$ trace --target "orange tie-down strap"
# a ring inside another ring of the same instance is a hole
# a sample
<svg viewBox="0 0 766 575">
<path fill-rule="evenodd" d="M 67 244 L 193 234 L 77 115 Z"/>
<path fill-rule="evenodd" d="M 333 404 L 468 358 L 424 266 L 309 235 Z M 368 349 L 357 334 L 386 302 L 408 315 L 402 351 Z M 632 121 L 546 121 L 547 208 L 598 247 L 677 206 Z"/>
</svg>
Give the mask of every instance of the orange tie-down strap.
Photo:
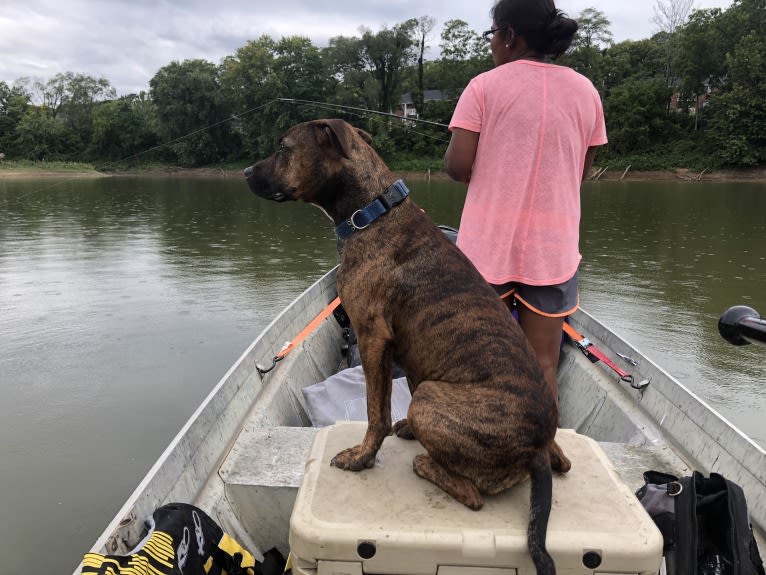
<svg viewBox="0 0 766 575">
<path fill-rule="evenodd" d="M 648 385 L 649 381 L 643 381 L 635 383 L 633 375 L 626 372 L 619 367 L 598 348 L 584 336 L 578 332 L 566 321 L 563 324 L 563 330 L 572 340 L 575 346 L 583 352 L 592 362 L 601 361 L 615 372 L 619 377 L 623 381 L 630 384 L 635 389 L 642 389 Z"/>
<path fill-rule="evenodd" d="M 276 363 L 280 361 L 317 328 L 340 304 L 340 300 L 337 296 L 294 338 L 283 347 L 272 360 L 272 364 L 268 369 L 256 364 L 256 368 L 263 375 L 274 369 Z"/>
<path fill-rule="evenodd" d="M 290 342 L 275 356 L 280 359 L 284 358 L 289 352 L 313 332 L 323 320 L 327 318 L 335 309 L 340 303 L 339 297 L 336 297 Z"/>
<path fill-rule="evenodd" d="M 586 338 L 575 330 L 566 320 L 563 324 L 563 330 L 572 340 L 575 345 L 593 362 L 601 361 L 615 372 L 621 380 L 629 384 L 636 389 L 641 389 L 647 385 L 649 381 L 643 381 L 637 384 L 634 381 L 634 377 L 620 368 L 599 349 Z M 274 369 L 276 363 L 280 361 L 316 329 L 340 304 L 340 298 L 336 297 L 291 341 L 282 348 L 272 360 L 272 365 L 266 369 L 257 363 L 256 367 L 262 376 Z"/>
</svg>

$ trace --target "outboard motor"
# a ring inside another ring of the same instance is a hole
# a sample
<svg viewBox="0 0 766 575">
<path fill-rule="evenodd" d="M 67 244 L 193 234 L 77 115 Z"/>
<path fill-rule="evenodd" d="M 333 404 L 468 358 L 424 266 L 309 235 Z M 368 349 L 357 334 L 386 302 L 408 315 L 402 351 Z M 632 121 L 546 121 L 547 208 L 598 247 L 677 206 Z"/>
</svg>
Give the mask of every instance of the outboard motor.
<svg viewBox="0 0 766 575">
<path fill-rule="evenodd" d="M 723 313 L 720 318 L 718 324 L 719 331 L 723 338 L 734 345 L 739 346 L 754 343 L 762 346 L 766 346 L 766 320 L 762 319 L 757 311 L 747 306 L 739 305 L 730 308 Z"/>
</svg>

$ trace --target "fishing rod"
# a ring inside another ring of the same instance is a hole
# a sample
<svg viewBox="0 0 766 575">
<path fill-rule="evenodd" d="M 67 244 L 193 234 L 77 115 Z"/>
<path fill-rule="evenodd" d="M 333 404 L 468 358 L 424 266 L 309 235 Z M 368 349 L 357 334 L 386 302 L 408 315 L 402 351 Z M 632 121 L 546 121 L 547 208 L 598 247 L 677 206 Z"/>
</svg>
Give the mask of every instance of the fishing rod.
<svg viewBox="0 0 766 575">
<path fill-rule="evenodd" d="M 300 99 L 288 98 L 277 98 L 277 101 L 296 104 L 309 105 L 321 108 L 335 110 L 349 110 L 366 114 L 371 114 L 394 118 L 404 121 L 426 124 L 444 128 L 449 128 L 447 124 L 416 118 L 411 118 L 402 116 L 392 113 L 373 110 L 366 108 L 357 107 L 339 104 L 327 103 L 313 101 Z"/>
</svg>

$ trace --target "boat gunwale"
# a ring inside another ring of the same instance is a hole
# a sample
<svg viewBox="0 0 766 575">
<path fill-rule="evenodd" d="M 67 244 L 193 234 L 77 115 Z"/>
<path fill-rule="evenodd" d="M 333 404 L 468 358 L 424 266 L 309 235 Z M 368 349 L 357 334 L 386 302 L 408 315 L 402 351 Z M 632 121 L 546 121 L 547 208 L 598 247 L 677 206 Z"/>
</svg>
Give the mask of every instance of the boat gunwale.
<svg viewBox="0 0 766 575">
<path fill-rule="evenodd" d="M 652 374 L 647 372 L 652 371 L 659 375 L 658 381 L 667 380 L 664 384 L 660 384 L 663 388 L 663 393 L 670 390 L 702 408 L 705 412 L 713 415 L 717 425 L 725 430 L 734 431 L 737 438 L 751 448 L 762 455 L 766 456 L 766 451 L 762 447 L 698 395 L 661 367 L 622 336 L 595 318 L 583 309 L 578 309 L 573 316 L 594 336 L 605 343 L 607 348 L 629 356 L 640 363 L 635 369 L 639 369 L 642 375 L 648 375 L 651 379 Z M 615 339 L 624 345 L 625 350 L 618 350 L 608 341 L 604 341 L 605 334 L 610 338 Z M 638 402 L 642 400 L 641 391 L 637 390 L 634 395 Z M 766 466 L 762 478 L 766 483 Z M 656 387 L 656 382 L 650 379 L 650 385 Z M 581 317 L 587 318 L 587 322 L 583 322 Z M 630 365 L 625 366 L 630 369 Z"/>
</svg>

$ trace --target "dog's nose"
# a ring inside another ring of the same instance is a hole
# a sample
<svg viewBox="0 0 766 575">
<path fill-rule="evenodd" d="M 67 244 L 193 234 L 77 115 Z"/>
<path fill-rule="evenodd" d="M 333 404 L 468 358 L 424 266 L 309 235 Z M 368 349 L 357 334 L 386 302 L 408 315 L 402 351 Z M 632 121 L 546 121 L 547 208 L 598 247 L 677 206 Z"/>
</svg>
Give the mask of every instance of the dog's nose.
<svg viewBox="0 0 766 575">
<path fill-rule="evenodd" d="M 247 167 L 244 171 L 244 174 L 245 178 L 250 178 L 250 177 L 253 173 L 253 166 L 249 166 L 251 167 Z"/>
</svg>

